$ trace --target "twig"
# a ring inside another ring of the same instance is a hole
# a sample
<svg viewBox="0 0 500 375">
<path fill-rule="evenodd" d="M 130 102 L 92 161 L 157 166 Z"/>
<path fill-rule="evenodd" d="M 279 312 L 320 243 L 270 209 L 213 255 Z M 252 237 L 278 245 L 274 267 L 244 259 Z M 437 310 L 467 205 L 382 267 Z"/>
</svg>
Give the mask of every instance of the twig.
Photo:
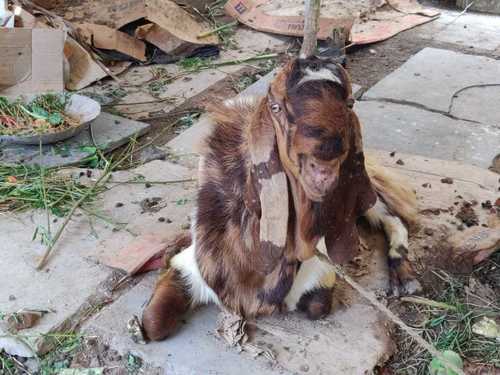
<svg viewBox="0 0 500 375">
<path fill-rule="evenodd" d="M 45 170 L 43 166 L 42 159 L 43 154 L 42 151 L 42 142 L 40 137 L 39 141 L 39 145 L 40 165 L 40 177 L 42 192 L 42 197 L 46 214 L 47 224 L 47 234 L 50 242 L 51 238 L 51 234 L 50 215 L 49 206 L 47 203 L 47 197 L 45 185 Z"/>
<path fill-rule="evenodd" d="M 311 56 L 315 53 L 317 44 L 317 35 L 319 28 L 319 21 L 321 0 L 306 0 L 305 5 L 304 33 L 303 43 L 300 52 L 300 58 L 306 58 Z"/>
<path fill-rule="evenodd" d="M 271 54 L 267 54 L 255 56 L 239 59 L 229 60 L 219 62 L 215 62 L 210 64 L 205 67 L 208 68 L 206 69 L 220 66 L 233 65 L 242 64 L 248 62 L 255 61 L 266 60 L 278 57 L 278 53 L 269 53 Z"/>
<path fill-rule="evenodd" d="M 405 323 L 382 303 L 377 300 L 376 296 L 372 293 L 366 290 L 349 276 L 345 272 L 341 266 L 332 262 L 330 258 L 316 249 L 315 254 L 320 260 L 332 266 L 335 272 L 362 296 L 366 299 L 375 307 L 382 312 L 394 323 L 414 340 L 423 348 L 435 357 L 439 358 L 447 367 L 454 371 L 459 375 L 465 375 L 464 371 L 460 369 L 445 357 L 431 344 L 424 339 L 412 328 Z"/>
<path fill-rule="evenodd" d="M 36 268 L 38 270 L 40 270 L 46 265 L 47 261 L 53 250 L 55 245 L 65 229 L 72 217 L 77 208 L 92 194 L 101 183 L 105 179 L 109 177 L 112 171 L 113 170 L 109 169 L 104 173 L 102 174 L 96 182 L 73 206 L 66 217 L 64 221 L 57 231 L 43 255 Z"/>
<path fill-rule="evenodd" d="M 46 264 L 55 246 L 75 212 L 84 201 L 95 192 L 98 187 L 109 178 L 114 169 L 123 163 L 132 153 L 125 153 L 117 162 L 113 163 L 109 161 L 106 161 L 106 166 L 103 174 L 98 178 L 93 186 L 79 199 L 74 204 L 68 214 L 51 241 L 44 253 L 36 268 L 37 270 L 41 270 Z M 133 154 L 149 146 L 167 130 L 176 124 L 180 120 L 178 120 L 166 127 L 158 135 L 148 142 L 133 150 Z"/>
<path fill-rule="evenodd" d="M 208 31 L 201 33 L 198 35 L 197 36 L 198 39 L 201 39 L 207 37 L 216 33 L 220 31 L 227 30 L 225 29 L 231 28 L 237 25 L 238 23 L 238 21 L 234 21 L 220 26 Z"/>
<path fill-rule="evenodd" d="M 125 106 L 141 105 L 150 104 L 158 104 L 163 102 L 175 100 L 175 98 L 168 97 L 166 98 L 161 99 L 146 101 L 131 102 L 117 103 L 101 104 L 101 107 L 106 107 Z"/>
<path fill-rule="evenodd" d="M 188 178 L 190 179 L 171 180 L 167 181 L 151 181 L 147 180 L 139 181 L 114 181 L 112 182 L 120 185 L 123 184 L 144 184 L 146 183 L 154 185 L 155 184 L 164 184 L 164 185 L 181 183 L 192 182 L 196 181 L 196 179 L 192 178 Z"/>
<path fill-rule="evenodd" d="M 448 27 L 448 26 L 452 24 L 468 11 L 468 10 L 474 3 L 474 1 L 473 1 L 465 7 L 462 12 L 461 12 L 451 21 L 445 25 L 441 31 Z"/>
<path fill-rule="evenodd" d="M 457 309 L 456 307 L 445 303 L 436 301 L 422 297 L 414 297 L 408 296 L 406 297 L 401 297 L 401 301 L 406 302 L 412 303 L 434 307 L 447 310 L 451 310 L 456 311 Z"/>
</svg>

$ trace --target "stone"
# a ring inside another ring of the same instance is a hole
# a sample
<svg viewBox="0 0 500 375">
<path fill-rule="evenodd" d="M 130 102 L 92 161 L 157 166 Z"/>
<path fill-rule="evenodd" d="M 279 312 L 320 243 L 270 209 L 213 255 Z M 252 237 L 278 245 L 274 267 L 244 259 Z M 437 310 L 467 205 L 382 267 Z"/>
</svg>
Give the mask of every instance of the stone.
<svg viewBox="0 0 500 375">
<path fill-rule="evenodd" d="M 500 101 L 500 82 L 497 81 L 495 85 L 491 86 L 477 87 L 471 87 L 464 89 L 456 94 L 452 99 L 452 102 L 450 108 L 450 114 L 455 117 L 478 122 L 485 124 L 490 124 L 500 128 L 500 112 L 498 109 L 498 104 Z"/>
<path fill-rule="evenodd" d="M 472 2 L 468 0 L 456 0 L 456 4 L 458 8 L 463 9 L 467 8 L 473 11 L 483 12 L 487 13 L 500 14 L 500 3 L 496 0 L 475 0 Z"/>
<path fill-rule="evenodd" d="M 101 195 L 99 200 L 94 206 L 97 212 L 104 220 L 94 217 L 90 219 L 85 215 L 74 215 L 57 244 L 46 268 L 41 271 L 34 270 L 38 259 L 45 249 L 38 239 L 33 242 L 32 237 L 36 229 L 47 225 L 46 213 L 40 210 L 0 215 L 2 250 L 2 260 L 0 264 L 0 284 L 4 293 L 0 297 L 1 311 L 7 313 L 24 309 L 50 310 L 35 327 L 23 331 L 29 338 L 29 343 L 41 350 L 45 347 L 42 335 L 52 330 L 69 330 L 95 303 L 94 294 L 115 279 L 116 272 L 98 262 L 99 256 L 118 254 L 121 248 L 131 243 L 139 234 L 148 233 L 177 234 L 178 229 L 157 221 L 158 217 L 167 216 L 180 222 L 193 210 L 193 198 L 195 194 L 195 183 L 154 184 L 150 189 L 145 189 L 143 184 L 126 184 L 140 177 L 145 181 L 170 181 L 192 178 L 192 172 L 184 167 L 164 161 L 155 161 L 132 170 L 114 172 L 108 190 Z M 140 215 L 141 208 L 138 203 L 141 199 L 154 196 L 164 197 L 169 206 L 156 213 Z M 51 228 L 53 234 L 64 220 L 59 220 Z M 11 299 L 8 295 L 15 295 L 17 299 Z M 116 208 L 117 203 L 122 203 L 122 207 Z M 183 204 L 175 204 L 181 198 Z M 110 299 L 108 295 L 102 300 Z"/>
<path fill-rule="evenodd" d="M 293 313 L 258 319 L 254 323 L 256 327 L 251 343 L 274 353 L 275 361 L 262 356 L 256 358 L 244 351 L 238 354 L 237 348 L 227 346 L 226 342 L 216 336 L 218 308 L 212 305 L 198 308 L 187 315 L 175 334 L 162 342 L 151 342 L 146 345 L 135 344 L 127 333 L 127 322 L 133 315 L 140 316 L 154 288 L 156 274 L 150 274 L 136 286 L 83 325 L 84 335 L 97 335 L 120 353 L 131 352 L 136 353 L 150 366 L 163 368 L 166 374 L 207 374 L 214 373 L 222 375 L 242 374 L 296 374 L 309 367 L 309 373 L 320 374 L 340 373 L 359 374 L 370 372 L 379 362 L 390 354 L 392 342 L 386 330 L 387 321 L 372 306 L 343 284 L 339 285 L 336 293 L 348 307 L 338 307 L 327 318 L 311 322 L 303 314 Z M 384 253 L 384 237 L 378 234 L 369 234 L 366 239 L 371 249 L 366 260 L 367 274 L 357 281 L 372 291 L 388 288 L 388 278 Z M 360 347 L 359 342 L 365 343 Z"/>
<path fill-rule="evenodd" d="M 460 12 L 440 9 L 441 16 L 435 20 L 414 30 L 417 34 L 419 38 L 429 39 L 433 41 L 456 44 L 454 45 L 488 51 L 495 51 L 500 45 L 500 41 L 498 38 L 498 17 L 491 15 L 468 12 L 459 16 Z M 489 1 L 487 0 L 478 0 L 481 1 Z"/>
<path fill-rule="evenodd" d="M 409 153 L 437 159 L 452 160 L 487 168 L 498 151 L 498 146 L 500 142 L 500 129 L 490 127 L 485 125 L 456 120 L 438 113 L 429 111 L 413 106 L 375 101 L 360 101 L 355 104 L 355 110 L 363 125 L 363 135 L 365 145 L 372 148 Z"/>
<path fill-rule="evenodd" d="M 260 359 L 254 359 L 226 346 L 225 342 L 215 337 L 215 330 L 217 322 L 217 309 L 213 306 L 200 308 L 188 315 L 177 333 L 164 342 L 153 342 L 143 345 L 134 343 L 127 333 L 127 321 L 134 315 L 141 316 L 143 308 L 147 302 L 153 290 L 157 274 L 153 273 L 148 275 L 135 287 L 110 306 L 104 308 L 99 315 L 89 320 L 83 327 L 84 335 L 97 335 L 102 338 L 114 349 L 121 353 L 132 352 L 140 357 L 147 363 L 163 367 L 166 374 L 178 375 L 193 374 L 215 374 L 226 375 L 235 374 L 246 375 L 261 374 L 265 375 L 276 374 L 271 365 Z M 283 370 L 284 375 L 292 373 Z"/>
<path fill-rule="evenodd" d="M 363 95 L 363 100 L 383 100 L 401 103 L 414 104 L 426 109 L 447 114 L 452 106 L 456 106 L 454 95 L 458 93 L 460 98 L 464 95 L 461 91 L 470 86 L 497 83 L 500 75 L 500 61 L 482 56 L 467 55 L 453 51 L 431 48 L 425 48 L 411 58 L 399 68 L 377 83 Z M 466 119 L 481 121 L 472 114 L 484 109 L 483 104 L 479 107 L 467 106 Z M 494 103 L 499 102 L 493 97 L 486 104 L 495 111 Z M 488 90 L 498 93 L 499 86 Z M 484 99 L 483 91 L 479 91 L 480 97 Z M 489 117 L 485 117 L 482 121 L 488 121 Z M 418 77 L 414 73 L 419 73 Z"/>
<path fill-rule="evenodd" d="M 59 167 L 78 164 L 85 159 L 95 154 L 95 144 L 105 153 L 109 152 L 125 144 L 132 139 L 144 134 L 149 130 L 150 125 L 145 123 L 128 119 L 103 112 L 90 124 L 91 129 L 86 129 L 79 134 L 65 141 L 48 145 L 43 145 L 40 156 L 40 147 L 37 145 L 25 145 L 10 143 L 6 143 L 0 146 L 0 164 L 15 165 L 21 164 L 28 165 L 42 165 L 46 167 Z"/>
</svg>

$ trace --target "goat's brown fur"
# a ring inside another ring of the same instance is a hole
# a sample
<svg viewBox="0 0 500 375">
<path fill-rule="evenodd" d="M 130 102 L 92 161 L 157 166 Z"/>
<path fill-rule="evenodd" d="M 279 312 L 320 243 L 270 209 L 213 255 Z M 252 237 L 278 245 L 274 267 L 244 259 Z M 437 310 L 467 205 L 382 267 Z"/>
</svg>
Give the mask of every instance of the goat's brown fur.
<svg viewBox="0 0 500 375">
<path fill-rule="evenodd" d="M 365 168 L 359 121 L 350 108 L 350 84 L 345 70 L 327 65 L 338 82 L 318 81 L 306 82 L 297 87 L 299 81 L 305 77 L 301 60 L 288 64 L 276 78 L 267 96 L 255 102 L 235 101 L 231 105 L 222 104 L 210 107 L 215 126 L 206 142 L 200 164 L 199 186 L 196 215 L 193 226 L 196 263 L 202 278 L 223 306 L 245 317 L 267 314 L 282 310 L 301 263 L 314 256 L 314 250 L 320 238 L 324 236 L 329 256 L 336 262 L 344 262 L 354 257 L 358 242 L 356 219 L 374 204 L 376 191 L 394 212 L 409 221 L 413 218 L 414 202 L 413 195 L 391 183 L 387 174 L 372 165 L 367 169 L 374 181 L 373 188 Z M 151 338 L 163 337 L 171 333 L 179 314 L 186 310 L 187 285 L 181 290 L 186 281 L 173 269 L 159 283 L 154 296 L 144 315 L 145 329 Z M 328 170 L 339 171 L 338 181 L 323 201 L 313 201 L 307 191 L 302 172 L 304 155 L 310 155 Z M 331 305 L 331 289 L 327 288 L 304 296 L 300 306 L 314 319 L 329 312 Z M 308 61 L 305 70 L 312 64 L 319 64 L 319 73 L 325 64 Z M 165 318 L 165 328 L 157 322 Z"/>
</svg>

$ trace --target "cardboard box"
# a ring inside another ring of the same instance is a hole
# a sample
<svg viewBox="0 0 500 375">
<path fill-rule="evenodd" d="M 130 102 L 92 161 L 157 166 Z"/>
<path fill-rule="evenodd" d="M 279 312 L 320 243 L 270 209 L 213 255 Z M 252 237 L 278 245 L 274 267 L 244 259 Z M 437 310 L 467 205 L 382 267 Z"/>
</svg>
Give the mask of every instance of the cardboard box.
<svg viewBox="0 0 500 375">
<path fill-rule="evenodd" d="M 13 28 L 0 29 L 0 50 L 2 54 L 0 68 L 0 96 L 17 96 L 23 94 L 34 94 L 52 91 L 60 93 L 64 89 L 63 66 L 63 59 L 64 34 L 63 30 L 47 29 Z"/>
</svg>

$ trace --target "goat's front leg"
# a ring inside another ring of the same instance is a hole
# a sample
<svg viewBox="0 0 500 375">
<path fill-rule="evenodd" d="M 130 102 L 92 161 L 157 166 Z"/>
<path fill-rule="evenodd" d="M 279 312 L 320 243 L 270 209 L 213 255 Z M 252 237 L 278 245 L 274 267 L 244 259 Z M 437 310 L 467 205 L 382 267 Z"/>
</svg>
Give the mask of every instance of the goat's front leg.
<svg viewBox="0 0 500 375">
<path fill-rule="evenodd" d="M 286 305 L 289 311 L 299 310 L 305 313 L 309 319 L 314 320 L 322 318 L 326 316 L 332 311 L 333 289 L 336 279 L 336 275 L 333 267 L 327 263 L 314 256 L 301 264 L 290 291 L 285 299 Z M 326 255 L 326 247 L 324 243 L 324 237 L 318 244 L 318 250 Z"/>
<path fill-rule="evenodd" d="M 402 294 L 414 294 L 420 292 L 422 288 L 416 277 L 416 273 L 407 257 L 408 249 L 408 231 L 405 225 L 400 218 L 391 214 L 387 208 L 386 204 L 379 198 L 376 204 L 365 215 L 371 225 L 378 228 L 382 226 L 389 242 L 388 261 L 389 268 L 390 286 L 393 295 L 398 296 Z"/>
</svg>

